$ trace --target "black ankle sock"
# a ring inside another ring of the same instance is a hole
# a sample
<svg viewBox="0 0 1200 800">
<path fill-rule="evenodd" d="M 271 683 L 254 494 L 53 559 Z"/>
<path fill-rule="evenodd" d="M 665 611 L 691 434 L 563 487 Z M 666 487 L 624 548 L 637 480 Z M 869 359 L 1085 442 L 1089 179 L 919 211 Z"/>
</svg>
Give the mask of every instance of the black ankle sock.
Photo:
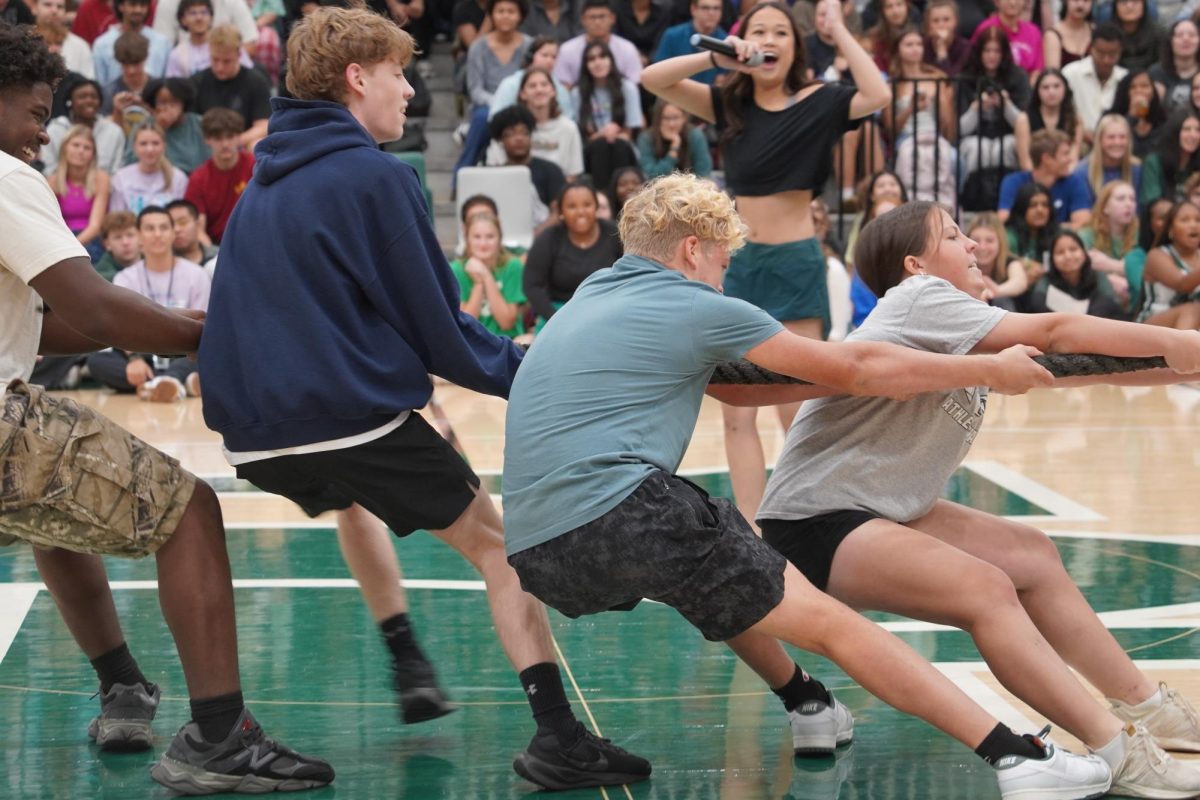
<svg viewBox="0 0 1200 800">
<path fill-rule="evenodd" d="M 558 666 L 551 662 L 544 662 L 530 667 L 520 673 L 519 677 L 540 732 L 552 731 L 560 735 L 570 734 L 575 728 L 576 721 L 567 699 Z"/>
<path fill-rule="evenodd" d="M 199 700 L 194 699 L 190 701 L 192 719 L 200 728 L 201 734 L 205 740 L 211 743 L 220 742 L 227 737 L 245 707 L 242 693 L 238 691 L 232 693 Z"/>
<path fill-rule="evenodd" d="M 827 704 L 831 703 L 831 696 L 823 684 L 810 676 L 797 664 L 792 678 L 782 687 L 772 690 L 783 702 L 787 711 L 792 711 L 806 701 L 817 700 Z"/>
<path fill-rule="evenodd" d="M 379 628 L 386 644 L 397 663 L 414 658 L 426 660 L 416 641 L 408 615 L 404 612 L 393 616 L 379 623 Z"/>
<path fill-rule="evenodd" d="M 1005 756 L 1013 755 L 1037 759 L 1043 758 L 1045 754 L 1044 750 L 1029 739 L 1018 735 L 1002 723 L 998 723 L 977 748 L 973 751 L 989 764 L 994 765 L 997 761 Z"/>
<path fill-rule="evenodd" d="M 126 643 L 122 644 L 94 659 L 90 662 L 95 670 L 100 681 L 101 692 L 107 692 L 115 682 L 131 686 L 138 683 L 148 687 L 148 682 L 130 652 Z"/>
</svg>

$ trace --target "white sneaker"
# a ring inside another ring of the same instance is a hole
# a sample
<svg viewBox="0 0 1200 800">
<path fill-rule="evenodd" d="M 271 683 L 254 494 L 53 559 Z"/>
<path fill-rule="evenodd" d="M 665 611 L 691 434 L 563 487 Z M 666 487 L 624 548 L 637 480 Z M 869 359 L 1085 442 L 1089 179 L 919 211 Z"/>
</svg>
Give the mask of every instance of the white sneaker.
<svg viewBox="0 0 1200 800">
<path fill-rule="evenodd" d="M 831 705 L 818 700 L 807 701 L 788 713 L 793 736 L 794 753 L 798 755 L 832 754 L 837 746 L 849 743 L 853 738 L 853 717 L 846 707 L 841 704 L 830 692 Z"/>
<path fill-rule="evenodd" d="M 1112 773 L 1106 762 L 1098 756 L 1092 755 L 1081 756 L 1062 750 L 1044 738 L 1049 729 L 1048 727 L 1039 734 L 1045 753 L 1044 758 L 1036 759 L 1020 756 L 1004 756 L 994 766 L 1002 798 L 1006 800 L 1084 800 L 1105 795 L 1112 783 Z"/>
<path fill-rule="evenodd" d="M 1157 744 L 1151 735 L 1144 727 L 1137 725 L 1132 736 L 1127 732 L 1120 734 L 1125 738 L 1126 754 L 1121 764 L 1114 772 L 1112 791 L 1114 795 L 1165 800 L 1191 798 L 1200 795 L 1200 770 L 1172 758 Z"/>
<path fill-rule="evenodd" d="M 1143 726 L 1162 749 L 1190 752 L 1200 752 L 1200 716 L 1187 700 L 1175 690 L 1170 688 L 1164 683 L 1160 683 L 1158 693 L 1162 703 L 1147 711 L 1138 711 L 1136 707 L 1117 700 L 1109 700 L 1114 714 L 1125 722 Z"/>
</svg>

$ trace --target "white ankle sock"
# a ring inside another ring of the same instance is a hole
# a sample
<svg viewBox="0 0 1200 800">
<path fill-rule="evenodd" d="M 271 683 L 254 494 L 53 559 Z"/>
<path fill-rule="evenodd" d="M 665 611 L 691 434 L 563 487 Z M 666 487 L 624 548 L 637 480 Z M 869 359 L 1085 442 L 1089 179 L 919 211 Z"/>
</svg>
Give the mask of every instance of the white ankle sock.
<svg viewBox="0 0 1200 800">
<path fill-rule="evenodd" d="M 1114 771 L 1123 763 L 1127 748 L 1127 738 L 1133 727 L 1127 727 L 1117 734 L 1112 741 L 1093 751 L 1095 755 L 1100 756 Z"/>
<path fill-rule="evenodd" d="M 1131 710 L 1139 712 L 1149 711 L 1162 705 L 1164 698 L 1164 693 L 1159 686 L 1149 698 L 1142 702 L 1131 707 Z"/>
</svg>

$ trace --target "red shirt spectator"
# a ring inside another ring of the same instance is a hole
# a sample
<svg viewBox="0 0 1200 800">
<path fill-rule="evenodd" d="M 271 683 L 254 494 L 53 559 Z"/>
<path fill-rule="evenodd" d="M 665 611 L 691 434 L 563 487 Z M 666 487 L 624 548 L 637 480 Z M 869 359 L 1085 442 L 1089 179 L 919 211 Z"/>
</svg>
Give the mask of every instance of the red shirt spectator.
<svg viewBox="0 0 1200 800">
<path fill-rule="evenodd" d="M 83 0 L 77 11 L 75 19 L 71 27 L 72 32 L 85 40 L 89 45 L 117 21 L 113 5 L 109 0 Z M 146 25 L 152 25 L 156 7 L 156 0 L 151 0 Z"/>
<path fill-rule="evenodd" d="M 211 158 L 198 167 L 189 178 L 185 199 L 194 204 L 206 220 L 206 231 L 214 244 L 220 241 L 233 209 L 252 176 L 255 159 L 251 153 L 242 151 L 238 153 L 236 163 L 229 169 L 221 170 Z"/>
</svg>

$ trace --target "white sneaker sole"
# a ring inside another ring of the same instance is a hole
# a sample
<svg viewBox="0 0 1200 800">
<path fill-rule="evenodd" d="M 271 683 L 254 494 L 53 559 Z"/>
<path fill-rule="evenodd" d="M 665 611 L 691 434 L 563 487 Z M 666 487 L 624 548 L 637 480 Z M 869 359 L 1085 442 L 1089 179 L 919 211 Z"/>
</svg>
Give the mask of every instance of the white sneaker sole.
<svg viewBox="0 0 1200 800">
<path fill-rule="evenodd" d="M 138 720 L 109 720 L 97 719 L 89 726 L 88 735 L 104 751 L 131 751 L 151 749 L 153 736 L 151 722 Z"/>
<path fill-rule="evenodd" d="M 1090 800 L 1104 796 L 1109 791 L 1111 780 L 1089 786 L 1075 786 L 1056 788 L 1048 788 L 1040 787 L 1025 789 L 1017 789 L 1002 793 L 1002 800 Z"/>
<path fill-rule="evenodd" d="M 1189 790 L 1178 790 L 1151 788 L 1132 786 L 1122 786 L 1114 783 L 1111 790 L 1112 795 L 1122 797 L 1148 798 L 1152 800 L 1186 800 L 1200 796 L 1200 792 Z"/>
</svg>

